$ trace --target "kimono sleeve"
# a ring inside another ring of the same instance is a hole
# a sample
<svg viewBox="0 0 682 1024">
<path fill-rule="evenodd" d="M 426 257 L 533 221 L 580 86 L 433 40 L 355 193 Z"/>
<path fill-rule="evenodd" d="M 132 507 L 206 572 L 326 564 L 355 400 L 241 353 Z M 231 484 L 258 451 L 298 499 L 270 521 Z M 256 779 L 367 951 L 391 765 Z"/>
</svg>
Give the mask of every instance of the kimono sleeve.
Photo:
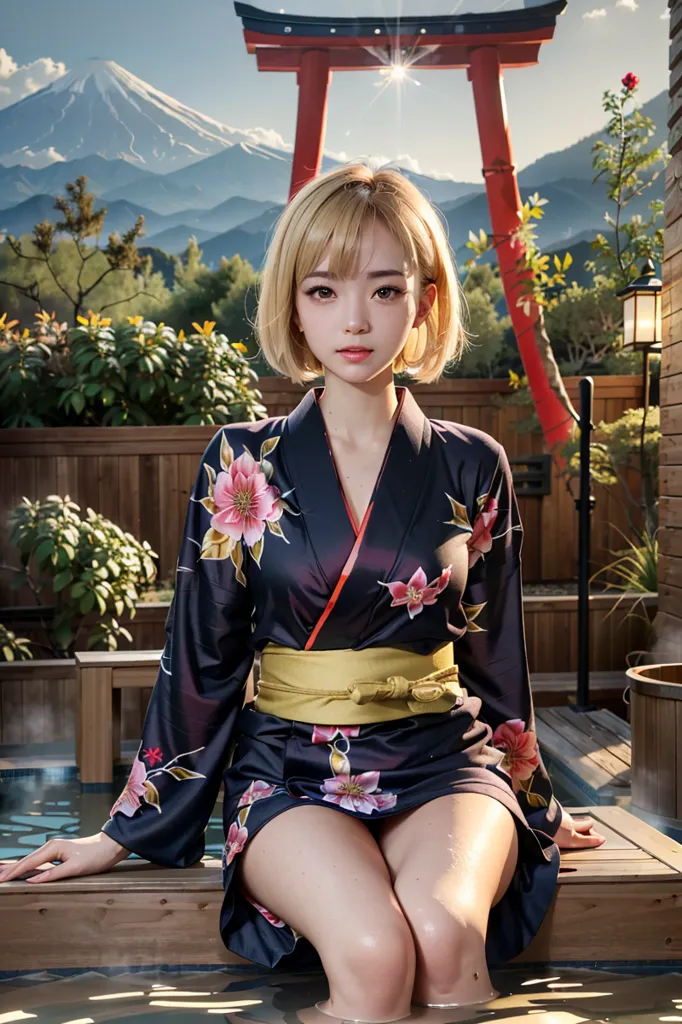
<svg viewBox="0 0 682 1024">
<path fill-rule="evenodd" d="M 201 501 L 209 496 L 210 481 L 220 469 L 220 431 L 210 442 L 202 458 L 188 506 L 176 572 L 176 587 L 165 624 L 166 640 L 143 726 L 141 743 L 127 783 L 101 830 L 127 849 L 162 866 L 186 867 L 201 859 L 205 849 L 204 833 L 216 802 L 221 780 L 231 749 L 235 721 L 244 701 L 246 683 L 255 655 L 248 645 L 253 607 L 247 585 L 238 581 L 229 554 L 214 544 L 208 558 L 200 558 L 204 536 L 210 528 L 211 513 Z"/>
<path fill-rule="evenodd" d="M 481 474 L 482 486 L 471 502 L 472 532 L 468 540 L 469 568 L 467 582 L 462 598 L 462 608 L 467 618 L 467 631 L 456 641 L 455 652 L 463 685 L 482 700 L 481 716 L 493 729 L 492 745 L 503 750 L 506 754 L 497 767 L 511 777 L 512 785 L 528 823 L 534 828 L 553 836 L 560 825 L 562 812 L 538 748 L 527 655 L 523 614 L 521 558 L 523 531 L 508 458 L 503 448 L 498 445 L 498 460 L 492 476 Z"/>
</svg>

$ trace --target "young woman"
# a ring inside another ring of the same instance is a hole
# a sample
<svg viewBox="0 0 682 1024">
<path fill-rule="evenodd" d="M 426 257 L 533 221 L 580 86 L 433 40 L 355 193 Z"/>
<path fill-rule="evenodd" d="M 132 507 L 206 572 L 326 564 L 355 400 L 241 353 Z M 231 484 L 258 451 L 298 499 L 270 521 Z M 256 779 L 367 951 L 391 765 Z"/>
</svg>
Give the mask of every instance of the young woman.
<svg viewBox="0 0 682 1024">
<path fill-rule="evenodd" d="M 158 864 L 188 867 L 203 856 L 205 829 L 224 779 L 224 900 L 219 928 L 227 948 L 260 965 L 323 966 L 331 996 L 317 1006 L 325 1016 L 374 1022 L 403 1019 L 412 1006 L 463 1006 L 495 998 L 487 966 L 517 957 L 535 935 L 554 896 L 561 847 L 599 846 L 592 819 L 576 822 L 558 804 L 537 748 L 524 635 L 520 555 L 523 532 L 503 446 L 479 429 L 426 417 L 410 391 L 394 384 L 394 372 L 407 371 L 419 382 L 435 381 L 465 343 L 454 264 L 440 220 L 420 191 L 398 172 L 352 165 L 319 176 L 301 190 L 281 214 L 264 266 L 256 329 L 264 354 L 275 370 L 301 383 L 324 377 L 288 416 L 220 428 L 204 452 L 189 503 L 161 663 L 130 778 L 98 836 L 51 842 L 0 874 L 1 881 L 41 866 L 40 881 L 105 870 L 132 851 Z M 262 653 L 256 700 L 243 704 L 255 652 Z"/>
</svg>

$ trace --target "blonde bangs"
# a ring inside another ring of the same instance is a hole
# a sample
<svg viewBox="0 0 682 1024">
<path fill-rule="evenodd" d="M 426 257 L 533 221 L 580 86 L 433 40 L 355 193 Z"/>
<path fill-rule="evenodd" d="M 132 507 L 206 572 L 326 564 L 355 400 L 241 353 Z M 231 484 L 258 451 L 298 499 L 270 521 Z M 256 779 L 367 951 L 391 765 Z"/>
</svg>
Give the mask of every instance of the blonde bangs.
<svg viewBox="0 0 682 1024">
<path fill-rule="evenodd" d="M 397 171 L 389 169 L 374 171 L 364 165 L 343 166 L 311 180 L 297 193 L 279 217 L 263 266 L 255 328 L 261 349 L 268 363 L 278 372 L 301 384 L 318 378 L 323 371 L 293 321 L 296 293 L 303 279 L 315 269 L 328 251 L 330 272 L 342 278 L 354 278 L 359 271 L 360 238 L 366 226 L 380 217 L 401 246 L 407 265 L 423 286 L 432 281 L 436 285 L 437 297 L 424 323 L 412 330 L 393 368 L 425 383 L 438 380 L 447 364 L 460 356 L 467 340 L 461 321 L 461 292 L 448 239 L 436 212 L 417 187 Z"/>
</svg>

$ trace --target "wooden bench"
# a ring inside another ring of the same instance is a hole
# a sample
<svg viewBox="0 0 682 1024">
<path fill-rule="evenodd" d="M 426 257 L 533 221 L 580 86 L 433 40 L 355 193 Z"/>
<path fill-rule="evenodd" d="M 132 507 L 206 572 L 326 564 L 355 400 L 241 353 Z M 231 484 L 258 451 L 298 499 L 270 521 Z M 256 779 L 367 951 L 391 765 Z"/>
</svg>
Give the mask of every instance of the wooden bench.
<svg viewBox="0 0 682 1024">
<path fill-rule="evenodd" d="M 620 717 L 605 709 L 579 713 L 568 706 L 536 709 L 536 730 L 542 755 L 553 781 L 561 782 L 580 798 L 591 804 L 616 804 L 629 802 L 631 795 L 631 725 Z"/>
<path fill-rule="evenodd" d="M 158 964 L 212 964 L 245 963 L 224 948 L 217 929 L 223 894 L 220 861 L 207 857 L 200 864 L 188 869 L 161 869 L 143 861 L 128 859 L 106 874 L 35 885 L 19 880 L 0 884 L 0 965 L 11 970 Z M 562 852 L 560 876 L 555 899 L 538 934 L 517 962 L 668 961 L 682 959 L 682 846 L 618 806 L 569 808 L 573 814 L 591 813 L 608 842 L 600 848 Z"/>
</svg>

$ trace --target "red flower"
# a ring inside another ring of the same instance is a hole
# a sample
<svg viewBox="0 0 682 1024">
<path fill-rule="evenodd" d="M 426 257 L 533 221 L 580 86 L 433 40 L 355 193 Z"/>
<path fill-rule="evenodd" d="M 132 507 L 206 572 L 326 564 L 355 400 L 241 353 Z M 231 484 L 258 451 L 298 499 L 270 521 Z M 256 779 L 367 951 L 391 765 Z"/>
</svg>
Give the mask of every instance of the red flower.
<svg viewBox="0 0 682 1024">
<path fill-rule="evenodd" d="M 629 72 L 622 80 L 622 84 L 628 91 L 632 91 L 639 85 L 640 81 L 639 77 L 634 74 L 635 73 Z"/>
<path fill-rule="evenodd" d="M 163 761 L 161 749 L 157 746 L 156 748 L 149 748 L 143 752 L 143 758 L 149 762 L 149 766 L 153 768 L 157 762 L 159 763 Z"/>
</svg>

